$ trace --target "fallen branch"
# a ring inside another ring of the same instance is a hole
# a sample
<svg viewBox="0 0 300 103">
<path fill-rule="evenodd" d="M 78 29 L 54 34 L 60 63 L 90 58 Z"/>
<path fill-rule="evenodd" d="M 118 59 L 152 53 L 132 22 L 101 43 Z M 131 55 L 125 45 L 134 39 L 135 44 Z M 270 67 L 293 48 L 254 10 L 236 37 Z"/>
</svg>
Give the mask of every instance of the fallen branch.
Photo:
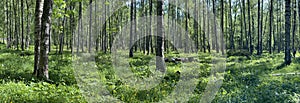
<svg viewBox="0 0 300 103">
<path fill-rule="evenodd" d="M 295 72 L 297 73 L 282 73 L 272 74 L 272 76 L 280 76 L 293 75 L 300 75 L 300 71 L 299 73 Z"/>
</svg>

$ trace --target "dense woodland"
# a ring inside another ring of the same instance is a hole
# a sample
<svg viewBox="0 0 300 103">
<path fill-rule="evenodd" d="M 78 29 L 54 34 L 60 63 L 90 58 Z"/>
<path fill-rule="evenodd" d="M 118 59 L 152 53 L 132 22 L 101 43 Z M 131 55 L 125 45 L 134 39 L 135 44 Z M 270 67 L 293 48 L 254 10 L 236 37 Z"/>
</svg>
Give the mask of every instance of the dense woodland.
<svg viewBox="0 0 300 103">
<path fill-rule="evenodd" d="M 208 76 L 213 65 L 212 61 L 214 53 L 221 57 L 226 58 L 226 67 L 223 84 L 212 102 L 299 102 L 300 96 L 299 86 L 300 60 L 298 53 L 300 49 L 300 0 L 295 0 L 2 0 L 0 7 L 1 18 L 0 23 L 0 61 L 1 65 L 0 70 L 1 90 L 12 90 L 1 92 L 0 101 L 9 102 L 92 102 L 86 95 L 89 91 L 80 90 L 73 72 L 80 72 L 72 69 L 72 61 L 76 55 L 87 53 L 96 54 L 96 63 L 101 73 L 98 74 L 105 83 L 111 85 L 107 87 L 112 96 L 97 97 L 93 98 L 102 102 L 111 102 L 113 96 L 125 102 L 157 102 L 162 100 L 173 88 L 170 83 L 178 81 L 177 75 L 184 71 L 179 69 L 180 65 L 199 65 L 193 69 L 200 69 L 194 74 L 200 74 L 198 86 L 189 102 L 199 102 L 208 80 Z M 155 91 L 139 92 L 121 81 L 112 75 L 110 57 L 117 48 L 129 58 L 130 67 L 135 74 L 143 78 L 153 74 L 147 64 L 156 55 L 156 61 L 155 69 L 167 74 L 168 79 L 164 83 L 171 87 L 163 86 L 157 88 L 162 91 L 167 90 L 166 94 Z M 176 102 L 181 99 L 167 99 L 167 102 Z M 65 95 L 58 92 L 58 90 L 66 90 Z M 17 99 L 16 95 L 27 94 Z M 136 93 L 136 97 L 129 95 Z M 140 68 L 149 68 L 141 71 Z M 21 91 L 15 88 L 23 88 Z M 146 97 L 153 92 L 152 96 Z M 44 95 L 38 97 L 39 93 Z M 38 90 L 40 88 L 48 88 Z M 66 91 L 74 91 L 71 93 Z"/>
</svg>

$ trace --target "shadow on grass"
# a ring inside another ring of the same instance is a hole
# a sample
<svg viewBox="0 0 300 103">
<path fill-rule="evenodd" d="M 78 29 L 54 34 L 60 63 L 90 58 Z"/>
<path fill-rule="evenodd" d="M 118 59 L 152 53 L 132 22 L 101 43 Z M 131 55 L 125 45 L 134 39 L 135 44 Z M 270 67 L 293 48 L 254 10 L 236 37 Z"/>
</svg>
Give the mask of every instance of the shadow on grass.
<svg viewBox="0 0 300 103">
<path fill-rule="evenodd" d="M 0 76 L 0 80 L 1 79 L 8 82 L 8 81 L 19 82 L 21 81 L 26 82 L 36 82 L 32 74 L 33 73 L 23 72 L 17 72 L 10 70 L 6 70 L 2 71 L 2 72 Z"/>
<path fill-rule="evenodd" d="M 300 57 L 297 57 L 293 59 L 295 60 L 291 61 L 297 64 L 300 64 Z"/>
<path fill-rule="evenodd" d="M 19 54 L 25 53 L 21 51 L 4 49 L 0 50 L 0 54 L 4 54 L 5 52 L 5 55 L 0 55 L 0 80 L 7 82 L 11 81 L 16 82 L 24 81 L 25 82 L 40 82 L 37 78 L 32 75 L 33 72 L 34 58 L 33 52 L 32 55 L 22 56 Z M 59 84 L 72 85 L 77 83 L 73 74 L 72 63 L 72 55 L 70 54 L 65 53 L 62 55 L 49 55 L 49 74 L 50 80 L 52 80 L 54 84 Z M 30 55 L 32 53 L 29 51 L 25 51 L 25 52 L 29 52 Z"/>
<path fill-rule="evenodd" d="M 276 67 L 277 70 L 282 69 L 287 66 L 285 63 L 281 63 L 280 65 Z"/>
<path fill-rule="evenodd" d="M 271 73 L 274 70 L 282 69 L 287 66 L 284 64 L 286 63 L 282 63 L 279 65 L 274 65 L 272 62 L 268 61 L 262 61 L 258 63 L 254 63 L 253 65 L 248 65 L 248 66 L 244 63 L 248 63 L 248 60 L 244 61 L 237 61 L 233 64 L 226 67 L 227 68 L 226 72 L 230 74 L 225 74 L 224 82 L 225 80 L 225 82 L 223 86 L 221 86 L 227 90 L 233 90 L 235 89 L 230 87 L 238 85 L 245 88 L 247 86 L 252 87 L 257 87 L 262 81 L 260 77 L 261 76 Z M 256 57 L 257 60 L 262 59 L 261 57 Z M 227 82 L 231 82 L 231 84 L 225 83 Z"/>
</svg>

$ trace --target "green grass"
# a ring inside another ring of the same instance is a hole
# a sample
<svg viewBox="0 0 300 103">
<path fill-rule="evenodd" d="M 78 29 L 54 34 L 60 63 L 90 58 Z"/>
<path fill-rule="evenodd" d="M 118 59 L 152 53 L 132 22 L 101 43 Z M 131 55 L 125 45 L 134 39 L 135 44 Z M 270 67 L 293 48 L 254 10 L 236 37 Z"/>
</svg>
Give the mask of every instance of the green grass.
<svg viewBox="0 0 300 103">
<path fill-rule="evenodd" d="M 155 63 L 152 55 L 146 56 L 141 53 L 135 53 L 134 58 L 126 59 L 127 52 L 121 52 L 118 61 L 120 70 L 124 70 L 124 72 L 119 72 L 113 68 L 112 55 L 98 53 L 96 57 L 96 67 L 92 66 L 92 61 L 85 60 L 86 63 L 77 64 L 75 69 L 73 60 L 83 59 L 79 57 L 73 56 L 68 52 L 63 55 L 57 55 L 53 52 L 50 53 L 49 62 L 49 71 L 50 79 L 54 81 L 53 85 L 38 80 L 31 75 L 33 70 L 33 55 L 21 56 L 23 52 L 14 50 L 5 49 L 5 46 L 1 44 L 0 47 L 0 101 L 5 103 L 14 102 L 21 103 L 25 102 L 36 103 L 44 102 L 57 103 L 66 103 L 70 102 L 79 103 L 91 101 L 92 102 L 117 102 L 121 100 L 125 102 L 172 102 L 186 99 L 182 97 L 175 97 L 174 89 L 176 90 L 175 86 L 182 82 L 186 85 L 197 85 L 189 99 L 189 103 L 195 103 L 199 102 L 204 92 L 208 82 L 211 69 L 214 58 L 209 53 L 187 54 L 166 54 L 166 57 L 196 57 L 197 62 L 177 63 L 167 63 L 167 73 L 164 75 L 155 71 L 155 65 L 148 65 Z M 300 72 L 300 55 L 293 59 L 293 63 L 288 66 L 282 65 L 284 56 L 281 52 L 280 54 L 264 54 L 261 56 L 250 56 L 250 58 L 239 56 L 232 56 L 226 59 L 227 60 L 223 83 L 212 102 L 216 103 L 221 102 L 266 102 L 271 103 L 276 102 L 280 103 L 287 102 L 297 103 L 300 99 L 300 75 L 287 75 L 273 76 L 273 74 L 282 74 Z M 151 83 L 145 86 L 141 84 L 136 80 L 143 80 Z M 32 48 L 28 51 L 24 51 L 29 54 L 33 54 Z M 85 68 L 96 68 L 94 70 Z M 88 57 L 88 55 L 84 55 L 83 57 Z M 179 78 L 185 78 L 181 81 Z M 158 81 L 152 81 L 158 79 Z M 181 95 L 180 93 L 175 95 Z"/>
</svg>

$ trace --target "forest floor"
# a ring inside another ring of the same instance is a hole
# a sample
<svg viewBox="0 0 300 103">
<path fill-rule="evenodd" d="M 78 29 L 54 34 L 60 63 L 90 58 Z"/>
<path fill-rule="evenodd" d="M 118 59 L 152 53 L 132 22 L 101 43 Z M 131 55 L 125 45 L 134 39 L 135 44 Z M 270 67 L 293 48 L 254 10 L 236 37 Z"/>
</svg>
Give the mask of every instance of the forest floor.
<svg viewBox="0 0 300 103">
<path fill-rule="evenodd" d="M 177 63 L 167 63 L 168 70 L 166 74 L 162 75 L 154 70 L 155 66 L 148 64 L 155 63 L 152 55 L 146 56 L 141 53 L 136 53 L 134 57 L 129 59 L 123 58 L 118 59 L 118 62 L 114 61 L 111 56 L 101 53 L 97 53 L 95 60 L 97 66 L 94 66 L 95 61 L 83 59 L 89 56 L 73 56 L 69 51 L 61 55 L 57 55 L 52 51 L 49 56 L 49 74 L 50 78 L 54 83 L 47 83 L 38 80 L 32 76 L 34 57 L 32 48 L 28 51 L 23 52 L 15 50 L 4 49 L 6 45 L 0 44 L 0 102 L 8 103 L 13 102 L 27 102 L 31 103 L 42 102 L 61 103 L 76 102 L 117 102 L 121 100 L 125 102 L 182 102 L 186 99 L 180 93 L 188 88 L 193 89 L 191 95 L 189 95 L 189 102 L 196 103 L 200 101 L 201 97 L 205 95 L 205 89 L 209 83 L 211 71 L 213 65 L 211 61 L 213 57 L 209 53 L 189 54 L 166 54 L 166 57 L 183 57 L 187 55 L 196 57 L 197 62 Z M 300 99 L 300 55 L 293 59 L 292 65 L 286 66 L 283 65 L 284 54 L 264 54 L 261 56 L 250 56 L 250 58 L 239 56 L 233 56 L 226 58 L 226 70 L 218 74 L 224 75 L 222 85 L 218 90 L 215 97 L 212 102 L 265 102 L 272 103 L 292 102 L 299 103 Z M 126 66 L 133 72 L 123 71 Z M 184 84 L 182 88 L 175 85 Z M 78 62 L 74 62 L 74 60 L 85 60 Z M 163 78 L 158 81 L 154 81 L 158 78 Z M 145 81 L 150 84 L 144 85 Z M 191 88 L 194 84 L 196 88 Z M 117 70 L 114 68 L 122 68 Z"/>
</svg>

